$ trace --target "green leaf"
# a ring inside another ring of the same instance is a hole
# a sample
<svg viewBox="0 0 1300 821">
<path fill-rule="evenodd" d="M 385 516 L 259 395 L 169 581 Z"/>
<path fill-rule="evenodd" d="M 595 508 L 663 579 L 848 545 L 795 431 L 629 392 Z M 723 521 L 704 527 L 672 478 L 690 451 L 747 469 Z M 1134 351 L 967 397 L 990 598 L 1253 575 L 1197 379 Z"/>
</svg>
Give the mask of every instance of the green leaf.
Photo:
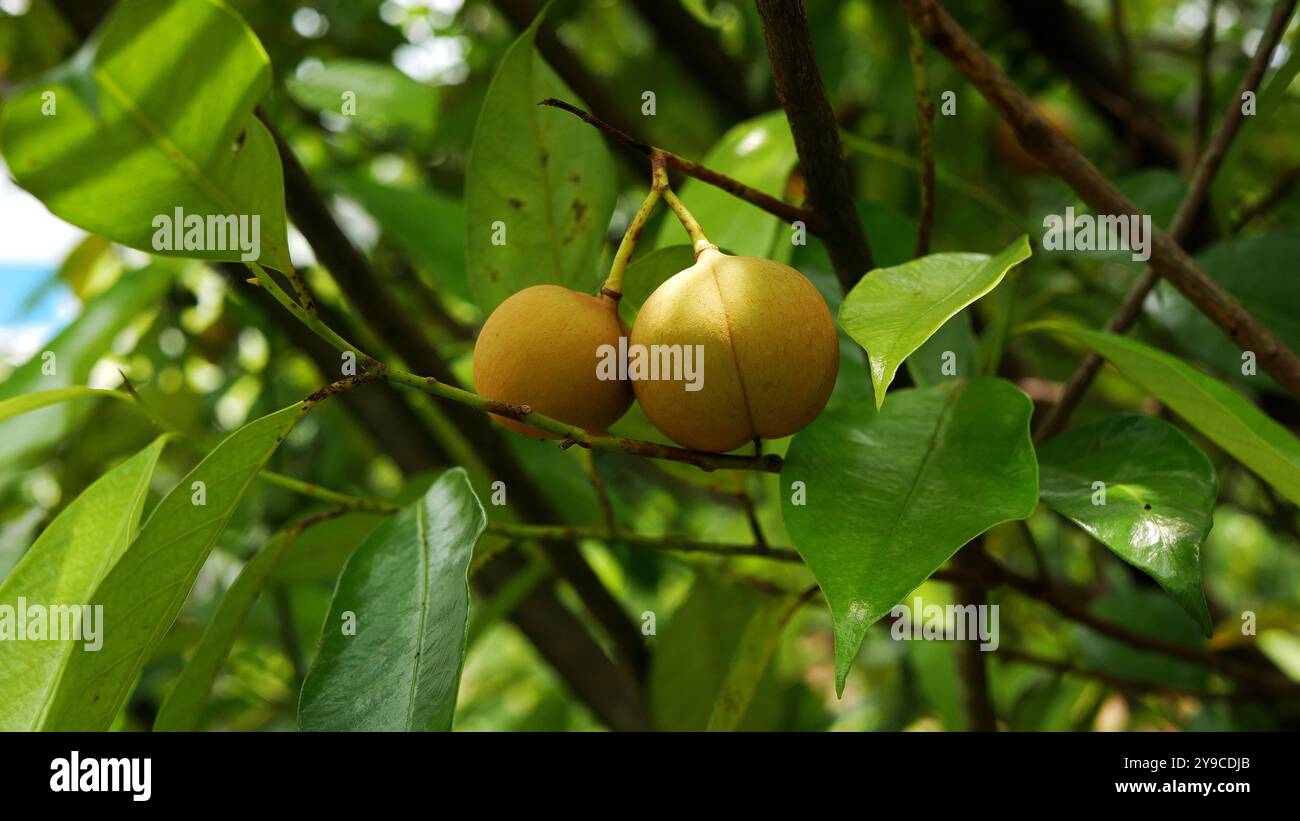
<svg viewBox="0 0 1300 821">
<path fill-rule="evenodd" d="M 91 602 L 95 589 L 124 552 L 136 532 L 153 472 L 167 438 L 166 434 L 91 484 L 48 526 L 0 586 L 0 606 L 18 608 L 21 597 L 27 607 L 81 606 Z M 0 731 L 30 731 L 40 729 L 76 646 L 86 642 L 72 641 L 0 640 Z M 104 619 L 92 619 L 105 646 L 112 634 L 106 632 Z M 4 628 L 0 625 L 0 636 L 11 640 Z"/>
<path fill-rule="evenodd" d="M 236 580 L 226 592 L 185 668 L 161 705 L 153 726 L 154 731 L 193 731 L 197 729 L 213 684 L 264 584 L 294 539 L 292 533 L 281 533 L 272 539 L 247 561 Z"/>
<path fill-rule="evenodd" d="M 75 386 L 87 380 L 96 362 L 110 346 L 117 335 L 139 318 L 141 312 L 155 308 L 173 280 L 174 273 L 161 266 L 150 266 L 140 270 L 126 273 L 108 290 L 86 303 L 80 315 L 30 360 L 14 371 L 0 386 L 0 399 L 16 399 L 44 391 Z M 0 464 L 6 464 L 62 441 L 74 422 L 89 409 L 60 404 L 0 422 Z"/>
<path fill-rule="evenodd" d="M 1175 357 L 1129 338 L 1053 322 L 1042 322 L 1029 325 L 1027 330 L 1044 330 L 1081 343 L 1109 361 L 1125 376 L 1172 410 L 1293 502 L 1300 503 L 1300 440 L 1232 389 Z"/>
<path fill-rule="evenodd" d="M 620 316 L 629 326 L 633 325 L 640 308 L 653 292 L 665 281 L 694 264 L 695 258 L 693 248 L 689 245 L 673 245 L 657 249 L 633 261 L 624 272 L 623 296 L 619 304 Z"/>
<path fill-rule="evenodd" d="M 968 382 L 899 391 L 888 411 L 846 406 L 829 409 L 792 440 L 781 474 L 784 522 L 796 546 L 828 598 L 835 630 L 837 689 L 842 694 L 845 678 L 868 627 L 901 601 L 965 544 L 998 523 L 1029 517 L 1039 497 L 1037 467 L 1029 434 L 1032 401 L 1011 383 L 998 379 L 978 379 Z M 793 482 L 803 482 L 803 504 L 795 504 Z"/>
<path fill-rule="evenodd" d="M 961 253 L 932 254 L 895 267 L 874 270 L 862 278 L 846 297 L 839 311 L 839 320 L 845 331 L 867 350 L 878 409 L 883 405 L 887 388 L 903 361 L 958 312 L 995 288 L 1011 268 L 1029 258 L 1031 253 L 1027 236 L 1022 236 L 993 257 L 981 254 Z"/>
<path fill-rule="evenodd" d="M 54 214 L 79 227 L 131 247 L 160 254 L 230 261 L 240 260 L 241 250 L 161 250 L 154 248 L 155 217 L 181 210 L 185 216 L 260 215 L 260 261 L 282 270 L 290 269 L 281 168 L 273 138 L 252 112 L 271 84 L 268 54 L 241 18 L 226 5 L 210 0 L 137 0 L 113 5 L 110 15 L 76 56 L 8 101 L 0 115 L 0 148 L 18 184 L 38 197 Z M 56 115 L 47 116 L 45 92 L 53 92 Z"/>
<path fill-rule="evenodd" d="M 384 233 L 426 269 L 435 281 L 437 289 L 467 301 L 472 301 L 466 275 L 464 214 L 460 200 L 421 186 L 383 183 L 359 174 L 351 174 L 333 179 L 333 188 L 353 199 L 378 222 Z"/>
<path fill-rule="evenodd" d="M 1119 557 L 1149 574 L 1200 624 L 1207 637 L 1212 634 L 1212 623 L 1202 590 L 1200 546 L 1210 531 L 1217 487 L 1213 463 L 1180 430 L 1159 419 L 1133 414 L 1113 416 L 1057 436 L 1039 448 L 1041 499 L 1111 549 Z M 1093 500 L 1101 498 L 1093 483 L 1104 482 L 1104 505 Z"/>
<path fill-rule="evenodd" d="M 599 281 L 596 264 L 614 202 L 614 171 L 608 149 L 600 133 L 569 113 L 537 105 L 545 97 L 575 100 L 576 96 L 534 50 L 534 40 L 543 15 L 539 15 L 506 52 L 491 83 L 477 125 L 467 165 L 465 189 L 466 255 L 470 288 L 486 314 L 519 289 L 538 284 L 558 284 L 584 292 L 594 291 Z M 495 243 L 498 222 L 504 231 L 503 243 Z"/>
<path fill-rule="evenodd" d="M 778 645 L 785 627 L 804 600 L 802 595 L 778 595 L 765 602 L 754 614 L 745 628 L 709 720 L 707 731 L 733 732 L 739 729 Z"/>
<path fill-rule="evenodd" d="M 250 422 L 227 437 L 168 493 L 153 511 L 140 534 L 94 592 L 91 603 L 103 606 L 104 643 L 101 651 L 73 653 L 50 714 L 46 729 L 88 731 L 108 729 L 126 700 L 140 670 L 175 619 L 209 553 L 252 482 L 283 439 L 310 406 L 302 402 Z M 197 482 L 202 482 L 204 505 L 196 504 Z"/>
<path fill-rule="evenodd" d="M 0 421 L 67 400 L 94 397 L 110 397 L 130 401 L 129 395 L 118 391 L 92 388 L 84 386 L 70 386 L 20 395 L 10 399 L 0 400 Z"/>
<path fill-rule="evenodd" d="M 797 162 L 795 146 L 784 112 L 778 110 L 747 120 L 730 129 L 707 153 L 701 164 L 772 196 L 783 197 L 789 177 Z M 677 190 L 713 242 L 726 252 L 738 255 L 788 259 L 793 248 L 789 242 L 780 242 L 781 232 L 789 229 L 780 219 L 719 189 L 691 179 Z M 665 218 L 656 235 L 656 248 L 687 242 L 685 233 L 676 218 Z"/>
<path fill-rule="evenodd" d="M 304 684 L 299 705 L 299 722 L 302 730 L 451 730 L 466 643 L 469 600 L 467 573 L 475 542 L 486 526 L 486 516 L 462 467 L 445 472 L 421 499 L 378 527 L 355 551 L 344 568 L 324 624 L 318 656 Z"/>
<path fill-rule="evenodd" d="M 436 89 L 412 79 L 391 64 L 353 59 L 333 59 L 305 67 L 297 76 L 286 79 L 285 86 L 289 96 L 302 106 L 318 112 L 329 112 L 355 121 L 366 130 L 382 133 L 389 130 L 406 131 L 420 137 L 432 137 L 439 100 Z M 344 105 L 349 102 L 355 106 L 350 114 L 345 114 Z M 345 100 L 344 94 L 353 95 Z"/>
</svg>

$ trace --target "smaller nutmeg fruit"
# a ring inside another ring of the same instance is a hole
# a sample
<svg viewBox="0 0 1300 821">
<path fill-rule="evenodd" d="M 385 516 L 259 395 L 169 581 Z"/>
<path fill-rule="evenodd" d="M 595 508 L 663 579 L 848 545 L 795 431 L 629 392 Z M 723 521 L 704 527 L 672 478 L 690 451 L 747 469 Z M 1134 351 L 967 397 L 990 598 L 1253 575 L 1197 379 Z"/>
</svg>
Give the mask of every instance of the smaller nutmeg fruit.
<svg viewBox="0 0 1300 821">
<path fill-rule="evenodd" d="M 615 346 L 629 331 L 618 315 L 617 301 L 605 295 L 594 297 L 555 285 L 538 285 L 521 290 L 504 301 L 487 319 L 477 339 L 472 360 L 477 393 L 487 398 L 511 404 L 527 404 L 538 413 L 586 429 L 605 430 L 628 410 L 634 398 L 628 382 L 597 378 L 598 354 L 603 345 Z M 499 423 L 516 432 L 535 437 L 556 438 L 551 434 L 510 419 L 492 416 Z"/>
</svg>

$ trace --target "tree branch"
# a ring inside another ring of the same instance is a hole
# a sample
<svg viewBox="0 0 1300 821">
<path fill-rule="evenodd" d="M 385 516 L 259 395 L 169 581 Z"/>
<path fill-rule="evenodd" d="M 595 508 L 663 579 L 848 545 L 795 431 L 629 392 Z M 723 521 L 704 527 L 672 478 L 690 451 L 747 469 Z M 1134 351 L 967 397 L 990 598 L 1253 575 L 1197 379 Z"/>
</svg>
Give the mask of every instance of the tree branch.
<svg viewBox="0 0 1300 821">
<path fill-rule="evenodd" d="M 861 277 L 875 267 L 869 245 L 853 200 L 837 122 L 816 63 L 802 0 L 756 0 L 778 97 L 786 112 L 807 186 L 809 206 L 843 291 L 847 294 Z"/>
<path fill-rule="evenodd" d="M 932 135 L 935 112 L 933 101 L 930 97 L 924 52 L 925 46 L 924 39 L 914 26 L 909 26 L 909 48 L 915 96 L 921 158 L 921 208 L 919 218 L 915 257 L 925 256 L 929 252 L 930 238 L 933 229 L 935 192 L 935 166 Z"/>
<path fill-rule="evenodd" d="M 1227 155 L 1229 147 L 1243 124 L 1242 100 L 1245 94 L 1257 90 L 1273 53 L 1297 4 L 1297 0 L 1278 0 L 1269 23 L 1259 43 L 1255 54 L 1211 141 L 1197 163 L 1192 179 L 1169 228 L 1169 239 L 1175 243 L 1182 242 L 1207 199 L 1212 182 Z M 1061 431 L 1093 382 L 1104 361 L 1100 356 L 1090 352 L 1067 383 L 1061 398 L 1052 408 L 1035 430 L 1035 440 L 1041 442 Z M 1104 327 L 1110 333 L 1124 333 L 1137 321 L 1146 298 L 1159 281 L 1160 275 L 1153 264 L 1126 296 L 1120 307 Z"/>
<path fill-rule="evenodd" d="M 573 114 L 618 141 L 649 157 L 657 153 L 662 154 L 668 166 L 689 176 L 725 191 L 789 223 L 802 221 L 816 234 L 818 229 L 810 212 L 746 185 L 739 181 L 661 148 L 643 142 L 596 116 L 570 103 L 554 98 L 546 98 L 537 104 L 561 109 Z"/>
<path fill-rule="evenodd" d="M 1140 215 L 1141 211 L 1097 170 L 1063 135 L 1042 117 L 1027 98 L 935 0 L 897 0 L 907 14 L 935 48 L 960 70 L 1014 129 L 1022 145 L 1062 179 L 1091 207 L 1100 213 L 1118 215 Z M 1300 358 L 1217 282 L 1207 275 L 1168 234 L 1153 228 L 1151 269 L 1165 278 L 1245 350 L 1254 351 L 1260 364 L 1292 395 L 1300 398 Z M 1281 0 L 1289 6 L 1294 0 Z"/>
</svg>

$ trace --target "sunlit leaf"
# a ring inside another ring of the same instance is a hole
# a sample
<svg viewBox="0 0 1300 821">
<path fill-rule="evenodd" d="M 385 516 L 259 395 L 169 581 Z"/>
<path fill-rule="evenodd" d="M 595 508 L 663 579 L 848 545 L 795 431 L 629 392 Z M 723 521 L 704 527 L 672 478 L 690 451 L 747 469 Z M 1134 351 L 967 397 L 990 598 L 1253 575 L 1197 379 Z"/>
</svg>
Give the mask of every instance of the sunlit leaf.
<svg viewBox="0 0 1300 821">
<path fill-rule="evenodd" d="M 105 730 L 111 725 L 147 659 L 174 621 L 210 551 L 255 477 L 309 406 L 299 403 L 246 424 L 225 439 L 168 493 L 152 513 L 138 537 L 96 589 L 90 603 L 103 607 L 104 646 L 97 653 L 78 650 L 72 654 L 46 725 L 49 730 Z"/>
<path fill-rule="evenodd" d="M 845 331 L 867 350 L 877 407 L 883 406 L 886 391 L 902 362 L 959 311 L 996 287 L 1010 269 L 1031 256 L 1027 236 L 1022 236 L 995 256 L 965 253 L 932 254 L 895 267 L 877 269 L 864 276 L 846 297 L 839 311 L 839 320 Z"/>
<path fill-rule="evenodd" d="M 80 608 L 92 602 L 94 591 L 122 555 L 136 533 L 151 477 L 166 440 L 165 435 L 94 482 L 69 504 L 42 533 L 0 586 L 0 605 L 16 613 L 21 608 Z M 98 631 L 94 639 L 107 648 L 112 635 L 105 630 L 108 613 L 102 618 L 81 619 L 84 641 L 62 640 L 16 640 L 24 637 L 6 636 L 0 627 L 0 644 L 0 730 L 41 730 L 64 672 L 73 656 L 94 652 L 83 648 L 93 644 L 85 628 Z"/>
<path fill-rule="evenodd" d="M 1211 527 L 1217 488 L 1213 463 L 1180 431 L 1162 420 L 1139 415 L 1112 416 L 1058 436 L 1038 448 L 1042 500 L 1088 532 L 1126 561 L 1150 574 L 1201 626 L 1208 637 L 1213 629 L 1201 585 L 1200 547 Z"/>
</svg>

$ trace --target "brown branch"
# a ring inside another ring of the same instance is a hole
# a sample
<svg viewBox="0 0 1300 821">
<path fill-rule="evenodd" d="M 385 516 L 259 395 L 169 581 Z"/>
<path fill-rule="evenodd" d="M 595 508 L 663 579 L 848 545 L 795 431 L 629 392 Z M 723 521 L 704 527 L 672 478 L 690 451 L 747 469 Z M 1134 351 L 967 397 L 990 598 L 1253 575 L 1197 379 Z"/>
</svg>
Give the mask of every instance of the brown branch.
<svg viewBox="0 0 1300 821">
<path fill-rule="evenodd" d="M 1297 4 L 1297 0 L 1278 0 L 1269 23 L 1260 41 L 1255 54 L 1211 141 L 1197 163 L 1193 177 L 1170 226 L 1169 240 L 1173 243 L 1181 243 L 1192 226 L 1198 212 L 1207 200 L 1212 181 L 1221 167 L 1233 140 L 1243 124 L 1242 101 L 1244 94 L 1257 90 L 1273 53 Z M 1091 385 L 1104 360 L 1094 353 L 1089 353 L 1067 383 L 1060 401 L 1054 405 L 1035 430 L 1035 440 L 1041 442 L 1061 431 Z M 1137 321 L 1146 298 L 1160 280 L 1160 274 L 1153 263 L 1136 285 L 1129 291 L 1121 305 L 1105 326 L 1107 332 L 1124 333 Z"/>
<path fill-rule="evenodd" d="M 909 54 L 912 65 L 912 72 L 915 95 L 922 168 L 921 177 L 921 208 L 919 217 L 915 256 L 920 257 L 928 254 L 934 218 L 935 190 L 935 167 L 932 136 L 935 110 L 929 91 L 924 52 L 924 39 L 914 26 L 909 26 Z"/>
<path fill-rule="evenodd" d="M 1011 126 L 1025 149 L 1066 182 L 1089 206 L 1100 213 L 1116 215 L 1141 215 L 1140 210 L 1090 163 L 1068 139 L 1043 118 L 1030 101 L 935 0 L 897 0 L 914 24 L 924 33 L 931 44 L 962 72 Z M 1253 351 L 1264 368 L 1291 394 L 1300 398 L 1300 358 L 1215 280 L 1208 276 L 1169 235 L 1153 227 L 1151 240 L 1151 268 L 1170 282 L 1243 349 Z M 1282 0 L 1287 6 L 1294 5 L 1294 0 Z"/>
<path fill-rule="evenodd" d="M 777 94 L 786 113 L 807 187 L 809 206 L 843 291 L 847 294 L 863 275 L 875 267 L 869 245 L 854 203 L 838 125 L 817 66 L 802 0 L 756 0 Z"/>
<path fill-rule="evenodd" d="M 631 136 L 627 132 L 572 104 L 555 98 L 546 98 L 537 104 L 557 108 L 573 114 L 618 141 L 649 157 L 657 152 L 663 155 L 669 167 L 729 193 L 789 223 L 803 221 L 814 233 L 819 232 L 811 213 L 805 209 L 792 205 L 711 169 L 666 150 L 641 141 Z"/>
<path fill-rule="evenodd" d="M 1221 655 L 1213 654 L 1192 646 L 1181 644 L 1145 634 L 1118 623 L 1096 616 L 1081 602 L 1080 598 L 1070 592 L 1017 573 L 1002 566 L 991 563 L 989 571 L 998 581 L 1049 606 L 1062 615 L 1087 627 L 1096 632 L 1134 647 L 1181 659 L 1252 684 L 1259 690 L 1279 695 L 1295 696 L 1300 691 L 1300 687 L 1275 674 Z"/>
<path fill-rule="evenodd" d="M 1006 0 L 1009 20 L 1027 33 L 1036 49 L 1074 85 L 1111 130 L 1136 148 L 1135 158 L 1140 166 L 1179 168 L 1179 146 L 1154 115 L 1154 107 L 1136 89 L 1132 81 L 1132 59 L 1122 15 L 1117 18 L 1116 36 L 1120 39 L 1122 61 L 1124 52 L 1130 55 L 1126 65 L 1117 66 L 1107 58 L 1102 39 L 1091 23 L 1065 0 Z"/>
</svg>

